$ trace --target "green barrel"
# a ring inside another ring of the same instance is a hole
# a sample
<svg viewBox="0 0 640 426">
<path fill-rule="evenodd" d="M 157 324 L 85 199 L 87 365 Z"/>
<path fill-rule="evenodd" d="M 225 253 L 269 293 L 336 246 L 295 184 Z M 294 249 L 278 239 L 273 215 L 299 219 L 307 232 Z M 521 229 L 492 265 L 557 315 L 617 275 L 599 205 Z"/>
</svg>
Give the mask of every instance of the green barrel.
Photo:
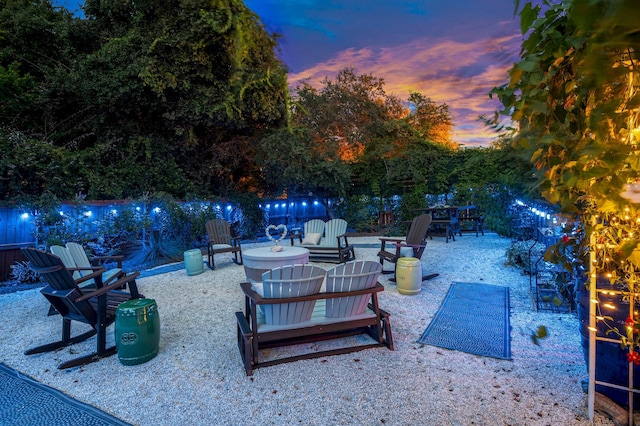
<svg viewBox="0 0 640 426">
<path fill-rule="evenodd" d="M 115 337 L 118 358 L 123 365 L 136 365 L 149 361 L 157 355 L 159 350 L 160 330 L 160 320 L 156 302 L 152 299 L 135 299 L 120 304 L 116 310 Z"/>
<path fill-rule="evenodd" d="M 193 249 L 184 252 L 184 262 L 186 271 L 188 276 L 196 275 L 204 272 L 203 263 L 203 257 L 202 253 L 200 249 Z"/>
</svg>

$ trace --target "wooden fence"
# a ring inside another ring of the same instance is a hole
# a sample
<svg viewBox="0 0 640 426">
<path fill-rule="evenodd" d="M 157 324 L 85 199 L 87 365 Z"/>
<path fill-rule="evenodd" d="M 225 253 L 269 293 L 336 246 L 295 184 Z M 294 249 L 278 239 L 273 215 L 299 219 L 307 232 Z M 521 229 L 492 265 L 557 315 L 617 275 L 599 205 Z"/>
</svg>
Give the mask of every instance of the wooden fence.
<svg viewBox="0 0 640 426">
<path fill-rule="evenodd" d="M 14 262 L 24 260 L 20 251 L 22 247 L 37 245 L 33 213 L 16 208 L 0 208 L 0 281 L 5 281 L 9 279 L 11 271 L 10 267 Z M 262 200 L 260 206 L 264 212 L 267 223 L 271 224 L 300 225 L 311 218 L 322 218 L 327 219 L 327 213 L 323 204 L 316 200 L 310 198 L 291 200 Z M 148 211 L 153 219 L 155 206 L 139 204 L 129 201 L 88 201 L 83 207 L 87 209 L 83 213 L 90 219 L 83 222 L 84 232 L 92 233 L 97 230 L 97 224 L 111 214 L 117 214 L 121 209 L 132 206 L 144 212 Z M 233 206 L 229 203 L 222 202 L 214 204 L 217 216 L 233 222 L 232 216 Z M 62 203 L 60 215 L 70 215 L 74 208 L 72 204 Z"/>
</svg>

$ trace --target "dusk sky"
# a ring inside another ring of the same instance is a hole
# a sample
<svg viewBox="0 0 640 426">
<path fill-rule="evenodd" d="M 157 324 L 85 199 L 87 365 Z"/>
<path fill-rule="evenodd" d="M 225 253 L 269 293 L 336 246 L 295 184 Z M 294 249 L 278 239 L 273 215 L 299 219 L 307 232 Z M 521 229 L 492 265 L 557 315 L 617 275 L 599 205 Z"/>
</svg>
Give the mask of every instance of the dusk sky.
<svg viewBox="0 0 640 426">
<path fill-rule="evenodd" d="M 289 83 L 293 88 L 301 79 L 308 79 L 317 88 L 325 77 L 333 78 L 337 72 L 351 66 L 357 74 L 371 74 L 385 80 L 386 91 L 406 100 L 412 91 L 417 91 L 439 103 L 448 103 L 454 119 L 454 140 L 466 146 L 488 145 L 497 135 L 476 119 L 481 113 L 491 117 L 500 104 L 488 98 L 488 92 L 494 87 L 508 81 L 507 71 L 517 58 L 522 38 L 519 29 L 519 19 L 514 15 L 514 0 L 245 0 L 245 4 L 259 16 L 269 31 L 281 34 L 281 57 L 289 68 Z"/>
<path fill-rule="evenodd" d="M 326 77 L 332 78 L 345 67 L 352 67 L 357 74 L 369 74 L 385 80 L 386 91 L 406 101 L 412 91 L 419 92 L 436 102 L 448 104 L 454 120 L 454 140 L 466 146 L 488 145 L 497 135 L 477 119 L 482 114 L 490 116 L 501 106 L 497 101 L 489 99 L 488 92 L 494 87 L 508 81 L 507 71 L 517 58 L 522 38 L 519 29 L 519 20 L 514 14 L 514 0 L 244 0 L 245 4 L 259 16 L 269 32 L 281 33 L 280 46 L 282 59 L 289 68 L 289 85 L 294 88 L 304 78 L 317 88 Z M 83 0 L 53 0 L 74 11 Z"/>
</svg>

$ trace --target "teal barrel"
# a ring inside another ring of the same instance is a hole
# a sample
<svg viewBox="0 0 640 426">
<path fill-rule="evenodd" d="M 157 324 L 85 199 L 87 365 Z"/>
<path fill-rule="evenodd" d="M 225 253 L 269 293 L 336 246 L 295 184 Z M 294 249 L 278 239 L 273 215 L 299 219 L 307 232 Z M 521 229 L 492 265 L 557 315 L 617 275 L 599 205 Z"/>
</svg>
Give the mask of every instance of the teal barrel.
<svg viewBox="0 0 640 426">
<path fill-rule="evenodd" d="M 160 320 L 156 302 L 152 299 L 135 299 L 120 304 L 116 310 L 115 333 L 115 339 L 118 357 L 122 365 L 136 365 L 149 361 L 157 355 L 159 350 L 160 330 Z"/>
<path fill-rule="evenodd" d="M 186 271 L 189 276 L 200 274 L 204 271 L 203 264 L 203 257 L 202 253 L 200 249 L 193 249 L 184 252 L 184 262 Z"/>
</svg>

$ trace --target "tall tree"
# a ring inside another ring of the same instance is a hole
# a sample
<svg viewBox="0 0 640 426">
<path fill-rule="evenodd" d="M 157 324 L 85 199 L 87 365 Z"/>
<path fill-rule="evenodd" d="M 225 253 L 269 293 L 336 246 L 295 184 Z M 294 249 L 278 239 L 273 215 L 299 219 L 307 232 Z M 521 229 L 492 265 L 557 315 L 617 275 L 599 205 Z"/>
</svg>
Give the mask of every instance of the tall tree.
<svg viewBox="0 0 640 426">
<path fill-rule="evenodd" d="M 60 150 L 61 155 L 55 157 L 67 176 L 55 193 L 64 198 L 83 190 L 91 198 L 121 198 L 147 191 L 166 191 L 180 198 L 189 194 L 220 195 L 244 184 L 255 169 L 254 155 L 256 139 L 267 129 L 281 126 L 286 117 L 286 69 L 276 55 L 277 36 L 267 33 L 257 17 L 238 0 L 150 1 L 109 1 L 87 0 L 84 7 L 86 18 L 76 18 L 63 9 L 53 8 L 48 0 L 1 0 L 0 29 L 3 39 L 0 45 L 0 78 L 7 83 L 0 92 L 5 101 L 0 109 L 0 123 L 6 135 L 16 132 L 23 135 L 19 140 L 37 142 Z M 44 191 L 50 185 L 24 167 L 19 175 L 9 167 L 2 170 L 2 193 L 11 196 L 24 180 L 39 182 L 28 187 L 29 191 Z M 47 164 L 32 169 L 48 169 Z M 15 139 L 1 141 L 10 145 Z M 17 91 L 5 90 L 9 85 Z"/>
<path fill-rule="evenodd" d="M 409 101 L 412 105 L 410 116 L 407 119 L 414 129 L 419 132 L 420 136 L 425 139 L 435 142 L 454 149 L 458 148 L 458 144 L 452 140 L 453 121 L 447 103 L 438 105 L 434 101 L 420 93 L 414 92 L 410 94 Z"/>
</svg>

